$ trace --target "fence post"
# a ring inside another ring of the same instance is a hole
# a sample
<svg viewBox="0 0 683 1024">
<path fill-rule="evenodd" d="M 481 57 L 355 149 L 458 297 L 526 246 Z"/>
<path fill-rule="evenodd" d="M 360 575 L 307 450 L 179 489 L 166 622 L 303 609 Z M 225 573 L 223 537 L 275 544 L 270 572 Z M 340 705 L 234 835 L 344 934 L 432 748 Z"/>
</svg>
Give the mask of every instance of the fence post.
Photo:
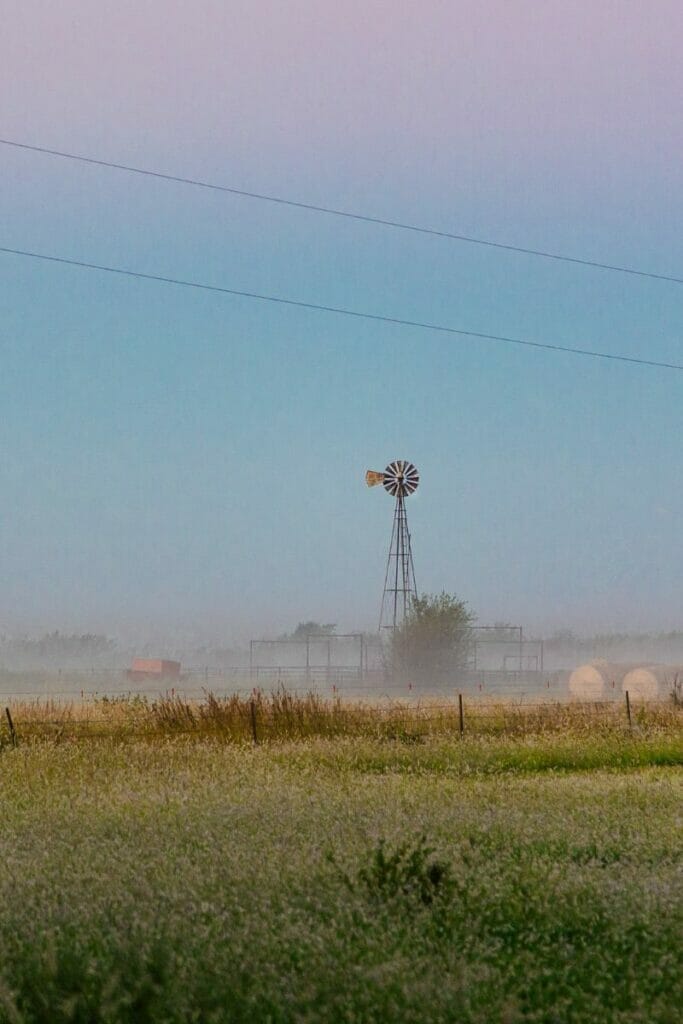
<svg viewBox="0 0 683 1024">
<path fill-rule="evenodd" d="M 464 733 L 464 717 L 463 698 L 462 693 L 458 693 L 459 717 L 459 732 L 461 738 Z"/>
<path fill-rule="evenodd" d="M 253 698 L 250 702 L 250 714 L 251 726 L 253 742 L 256 746 L 258 743 L 257 727 L 256 712 L 256 704 Z"/>
<path fill-rule="evenodd" d="M 629 730 L 632 730 L 632 722 L 631 711 L 629 691 L 625 691 L 625 696 L 626 710 L 628 722 Z"/>
<path fill-rule="evenodd" d="M 12 741 L 12 745 L 16 748 L 17 744 L 17 740 L 16 731 L 14 725 L 9 707 L 6 707 L 5 709 L 10 735 Z"/>
</svg>

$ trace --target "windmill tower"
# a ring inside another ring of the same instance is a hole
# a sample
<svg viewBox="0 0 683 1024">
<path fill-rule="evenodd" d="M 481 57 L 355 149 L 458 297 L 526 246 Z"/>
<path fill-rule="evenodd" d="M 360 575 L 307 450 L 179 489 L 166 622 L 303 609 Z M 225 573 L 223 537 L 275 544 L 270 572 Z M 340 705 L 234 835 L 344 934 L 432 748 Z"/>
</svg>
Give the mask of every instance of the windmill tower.
<svg viewBox="0 0 683 1024">
<path fill-rule="evenodd" d="M 414 465 L 406 460 L 397 460 L 390 463 L 383 472 L 367 471 L 366 482 L 369 487 L 382 484 L 387 492 L 396 498 L 391 539 L 387 563 L 379 626 L 380 632 L 383 628 L 394 630 L 408 612 L 411 602 L 417 595 L 413 560 L 405 504 L 405 498 L 416 491 L 419 481 L 419 475 Z"/>
</svg>

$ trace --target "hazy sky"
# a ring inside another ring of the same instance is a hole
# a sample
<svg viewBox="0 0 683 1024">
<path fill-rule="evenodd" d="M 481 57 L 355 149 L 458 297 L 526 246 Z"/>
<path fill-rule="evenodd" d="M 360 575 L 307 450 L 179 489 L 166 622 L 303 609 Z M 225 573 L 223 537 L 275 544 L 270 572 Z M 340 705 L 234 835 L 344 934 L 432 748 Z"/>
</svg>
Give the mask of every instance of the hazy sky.
<svg viewBox="0 0 683 1024">
<path fill-rule="evenodd" d="M 485 622 L 503 618 L 540 629 L 672 628 L 683 620 L 682 374 L 467 340 L 102 275 L 0 255 L 0 629 L 180 630 L 231 641 L 315 617 L 354 629 L 376 623 L 392 512 L 390 496 L 364 488 L 363 472 L 402 457 L 416 462 L 423 481 L 409 507 L 419 588 L 458 592 Z M 0 48 L 0 136 L 317 203 L 683 276 L 681 3 L 619 0 L 429 2 L 237 2 L 5 0 Z M 403 233 L 58 160 L 0 146 L 0 244 L 469 329 L 682 362 L 683 287 Z"/>
</svg>

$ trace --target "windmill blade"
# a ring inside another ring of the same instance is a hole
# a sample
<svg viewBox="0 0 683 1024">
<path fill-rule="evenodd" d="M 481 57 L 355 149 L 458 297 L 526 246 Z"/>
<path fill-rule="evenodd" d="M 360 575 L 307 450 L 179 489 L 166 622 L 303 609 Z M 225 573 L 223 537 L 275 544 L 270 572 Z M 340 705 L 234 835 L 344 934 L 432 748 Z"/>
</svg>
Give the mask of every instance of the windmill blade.
<svg viewBox="0 0 683 1024">
<path fill-rule="evenodd" d="M 373 487 L 384 483 L 384 473 L 370 470 L 367 470 L 365 477 L 366 483 L 368 487 Z"/>
<path fill-rule="evenodd" d="M 414 465 L 410 463 L 406 463 L 404 471 L 404 488 L 406 495 L 410 495 L 417 489 L 419 482 L 419 475 Z"/>
</svg>

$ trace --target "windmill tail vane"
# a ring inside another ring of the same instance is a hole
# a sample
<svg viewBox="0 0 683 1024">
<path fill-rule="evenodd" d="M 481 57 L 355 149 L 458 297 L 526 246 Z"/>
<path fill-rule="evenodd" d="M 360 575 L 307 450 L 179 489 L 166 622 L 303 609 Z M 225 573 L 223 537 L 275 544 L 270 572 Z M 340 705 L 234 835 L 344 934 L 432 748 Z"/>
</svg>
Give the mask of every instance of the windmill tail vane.
<svg viewBox="0 0 683 1024">
<path fill-rule="evenodd" d="M 366 483 L 368 487 L 373 487 L 384 483 L 384 473 L 371 470 L 368 470 L 365 475 Z"/>
</svg>

